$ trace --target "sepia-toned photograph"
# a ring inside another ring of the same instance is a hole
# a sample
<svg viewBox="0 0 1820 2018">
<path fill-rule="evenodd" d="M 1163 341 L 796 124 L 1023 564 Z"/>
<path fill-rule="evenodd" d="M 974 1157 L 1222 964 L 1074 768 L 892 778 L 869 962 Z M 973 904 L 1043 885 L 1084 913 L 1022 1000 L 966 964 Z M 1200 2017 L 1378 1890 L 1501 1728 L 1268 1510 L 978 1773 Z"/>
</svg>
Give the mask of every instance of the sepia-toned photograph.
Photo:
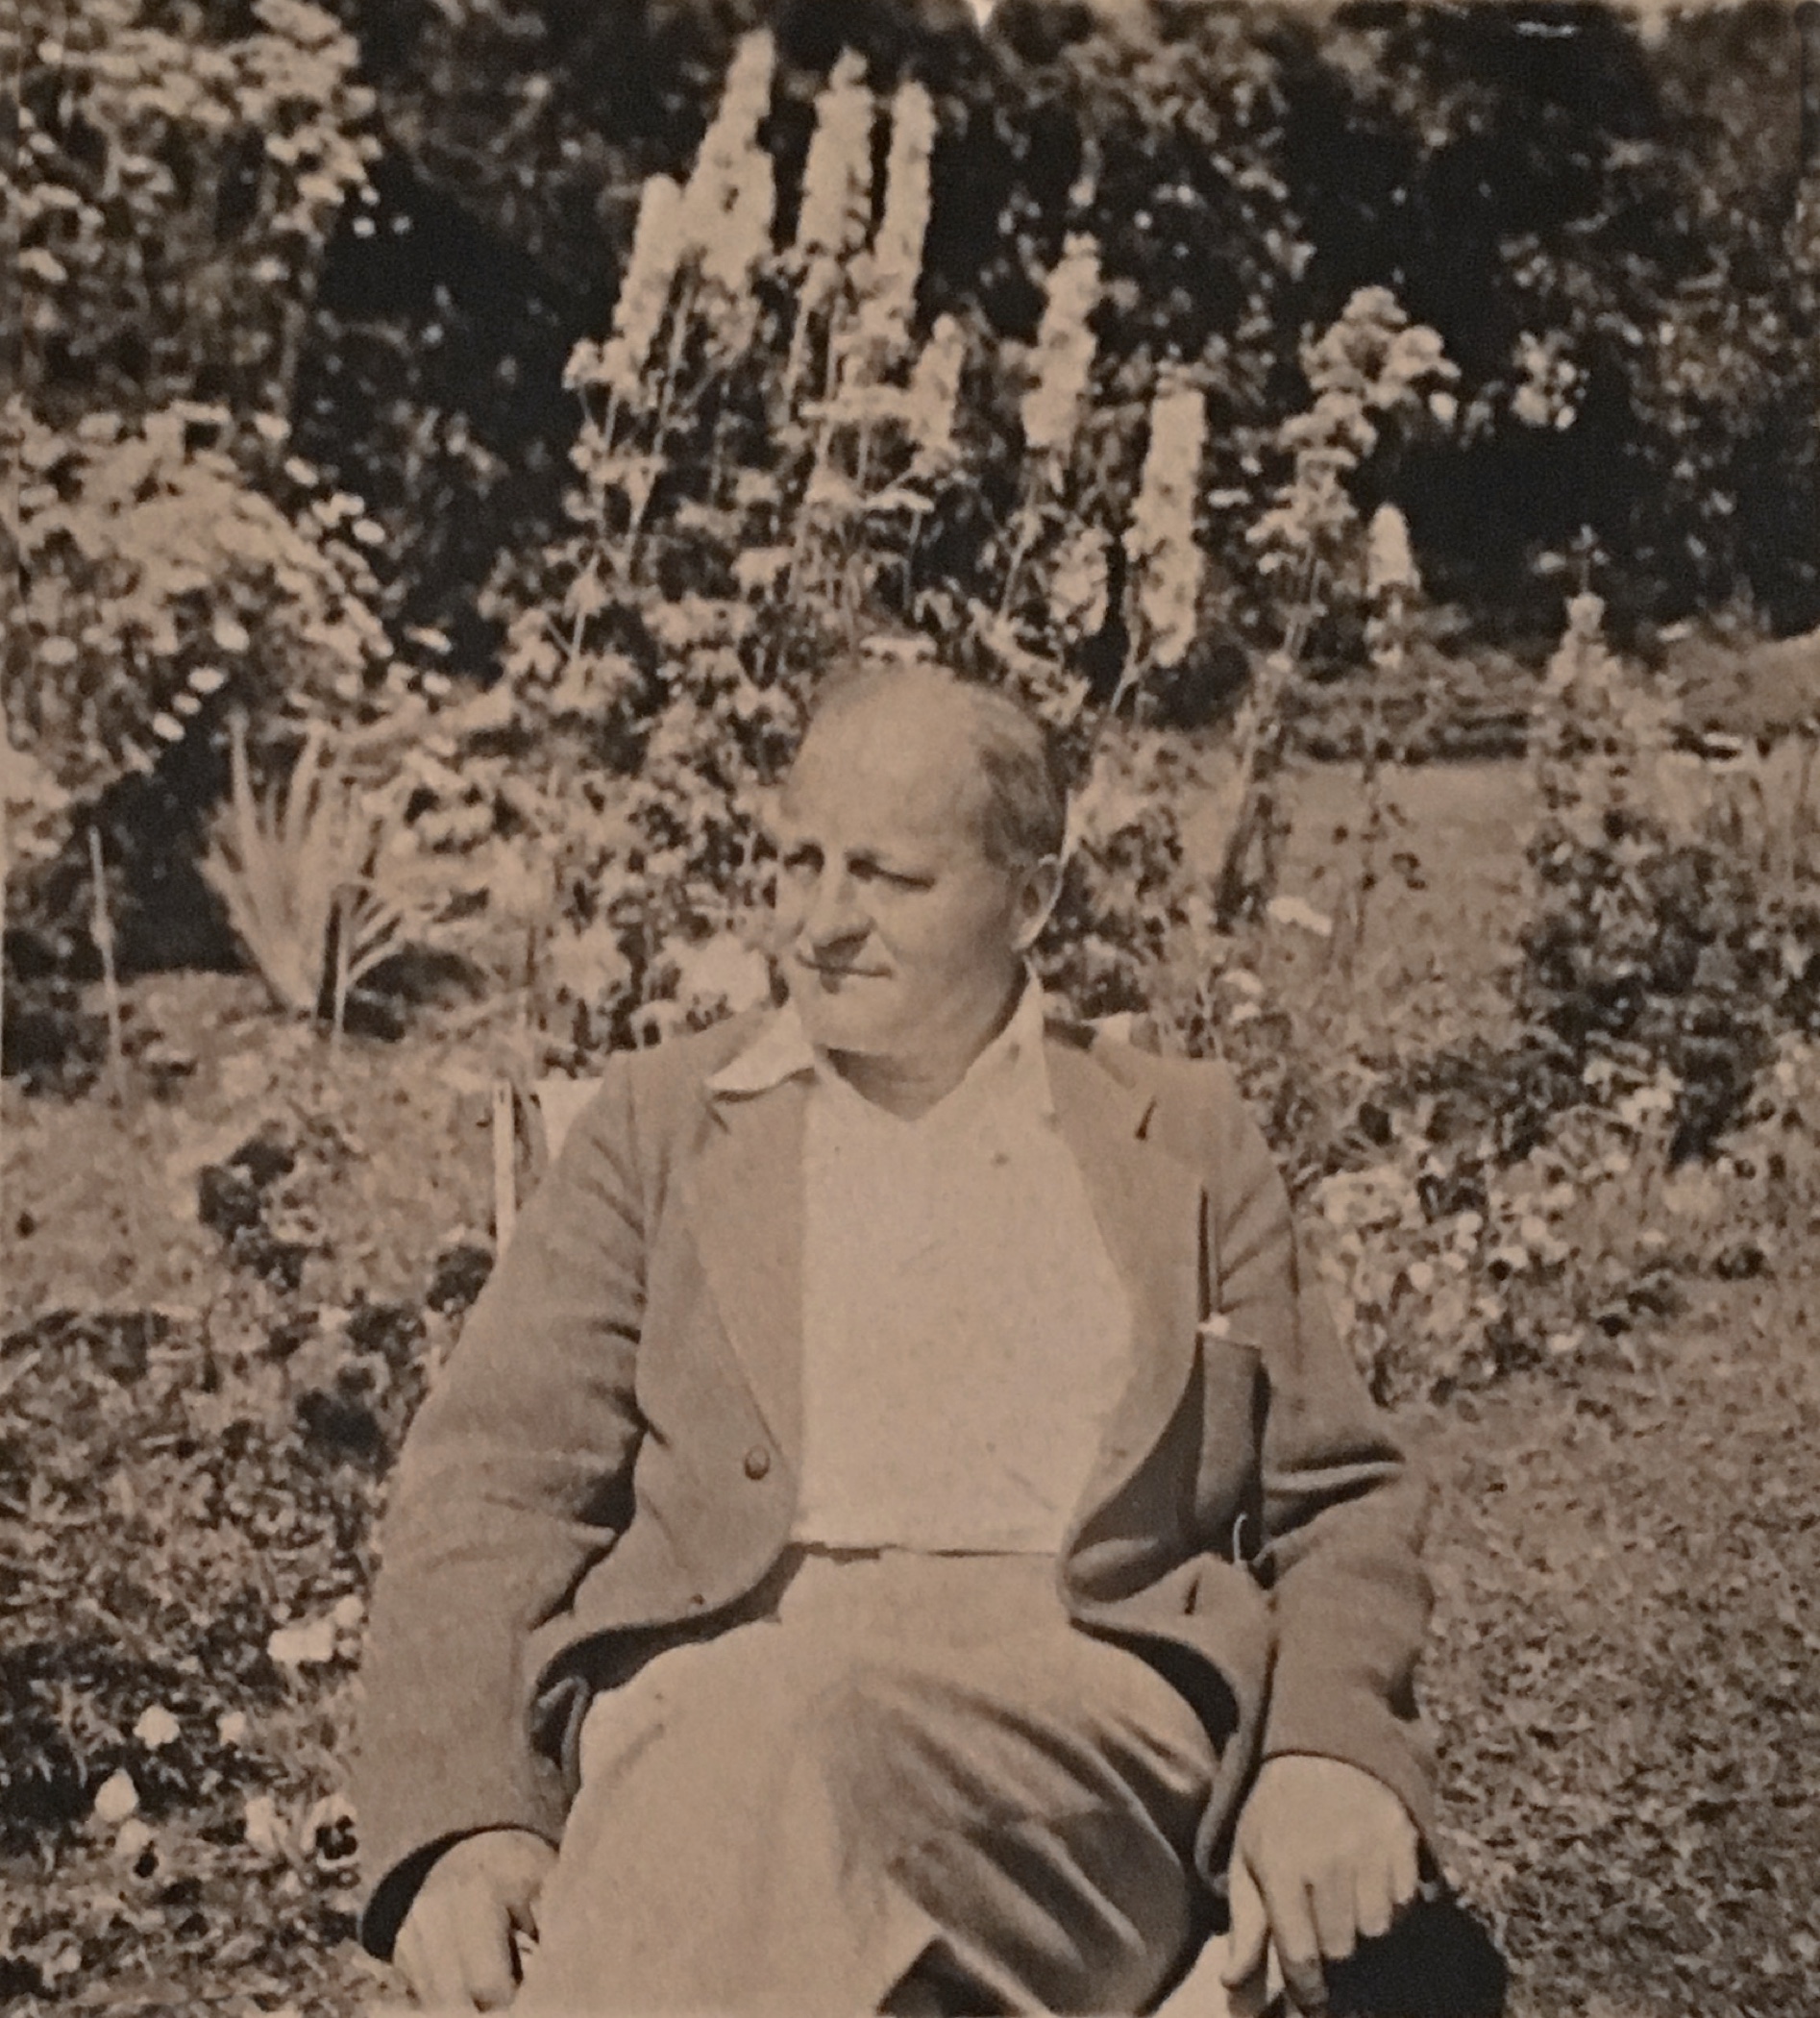
<svg viewBox="0 0 1820 2018">
<path fill-rule="evenodd" d="M 1811 2018 L 1820 1998 L 1820 0 L 23 0 L 9 19 L 0 989 L 0 1991 L 7 2011 L 264 2018 Z"/>
</svg>

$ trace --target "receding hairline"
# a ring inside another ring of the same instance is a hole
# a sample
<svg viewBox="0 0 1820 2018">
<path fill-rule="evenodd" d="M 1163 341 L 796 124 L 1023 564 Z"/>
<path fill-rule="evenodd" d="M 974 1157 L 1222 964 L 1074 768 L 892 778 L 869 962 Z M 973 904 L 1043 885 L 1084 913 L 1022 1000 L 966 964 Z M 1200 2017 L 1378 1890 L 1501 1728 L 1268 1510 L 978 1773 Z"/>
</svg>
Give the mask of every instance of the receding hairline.
<svg viewBox="0 0 1820 2018">
<path fill-rule="evenodd" d="M 902 666 L 866 665 L 829 675 L 812 705 L 797 761 L 820 733 L 872 714 L 934 725 L 952 735 L 980 788 L 980 837 L 990 856 L 1004 866 L 1023 867 L 1063 851 L 1068 801 L 1047 726 L 1012 697 L 930 664 Z"/>
</svg>

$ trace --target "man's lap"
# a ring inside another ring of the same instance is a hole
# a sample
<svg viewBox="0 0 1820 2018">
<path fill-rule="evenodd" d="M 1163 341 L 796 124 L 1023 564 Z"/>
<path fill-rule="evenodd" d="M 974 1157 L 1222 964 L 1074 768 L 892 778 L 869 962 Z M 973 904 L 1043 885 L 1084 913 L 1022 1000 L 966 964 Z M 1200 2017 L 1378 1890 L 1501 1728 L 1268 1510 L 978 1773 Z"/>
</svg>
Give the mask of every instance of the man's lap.
<svg viewBox="0 0 1820 2018">
<path fill-rule="evenodd" d="M 770 1615 L 669 1650 L 594 1705 L 581 1736 L 581 1784 L 545 1912 L 545 1944 L 526 2003 L 544 2011 L 713 2003 L 797 2008 L 824 1990 L 828 2008 L 872 2008 L 918 1956 L 934 1954 L 996 2006 L 1097 2007 L 1141 2002 L 1164 1981 L 1193 1933 L 1197 1903 L 1190 1851 L 1217 1760 L 1189 1705 L 1136 1655 L 1083 1634 L 1067 1620 L 1046 1561 L 889 1558 L 852 1562 L 809 1559 Z"/>
</svg>

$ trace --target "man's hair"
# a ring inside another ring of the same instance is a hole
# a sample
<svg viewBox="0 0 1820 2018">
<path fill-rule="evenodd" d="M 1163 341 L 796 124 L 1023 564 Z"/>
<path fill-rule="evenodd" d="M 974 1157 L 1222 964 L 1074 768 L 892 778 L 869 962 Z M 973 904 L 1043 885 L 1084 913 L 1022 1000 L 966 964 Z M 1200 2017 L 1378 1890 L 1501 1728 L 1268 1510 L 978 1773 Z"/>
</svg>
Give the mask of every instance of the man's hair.
<svg viewBox="0 0 1820 2018">
<path fill-rule="evenodd" d="M 959 677 L 934 662 L 888 663 L 863 659 L 826 673 L 810 712 L 808 730 L 873 704 L 910 697 L 916 690 L 959 716 L 987 789 L 981 837 L 986 855 L 1000 867 L 1019 870 L 1064 851 L 1068 803 L 1059 751 L 1045 723 L 1006 693 Z"/>
</svg>

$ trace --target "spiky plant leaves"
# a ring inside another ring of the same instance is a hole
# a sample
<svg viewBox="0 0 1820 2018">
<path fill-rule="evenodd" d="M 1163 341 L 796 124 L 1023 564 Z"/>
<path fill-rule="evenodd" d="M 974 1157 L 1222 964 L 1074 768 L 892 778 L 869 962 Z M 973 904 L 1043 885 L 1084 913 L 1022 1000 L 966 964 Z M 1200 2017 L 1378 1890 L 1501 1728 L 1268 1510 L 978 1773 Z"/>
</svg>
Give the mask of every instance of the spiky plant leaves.
<svg viewBox="0 0 1820 2018">
<path fill-rule="evenodd" d="M 244 717 L 231 723 L 229 799 L 218 817 L 201 869 L 278 1007 L 306 1018 L 318 1012 L 326 987 L 333 987 L 337 998 L 402 946 L 435 908 L 435 880 L 406 874 L 394 844 L 403 828 L 397 807 L 381 812 L 365 801 L 331 755 L 320 726 L 309 727 L 286 779 L 261 799 L 253 786 Z"/>
</svg>

